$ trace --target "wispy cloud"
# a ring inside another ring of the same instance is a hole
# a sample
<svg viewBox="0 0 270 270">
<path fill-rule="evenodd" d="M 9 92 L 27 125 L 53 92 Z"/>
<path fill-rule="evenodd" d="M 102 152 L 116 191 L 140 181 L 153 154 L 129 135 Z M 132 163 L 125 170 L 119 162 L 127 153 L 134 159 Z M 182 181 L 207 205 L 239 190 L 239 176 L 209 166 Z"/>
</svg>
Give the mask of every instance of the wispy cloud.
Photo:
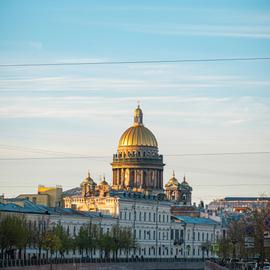
<svg viewBox="0 0 270 270">
<path fill-rule="evenodd" d="M 101 26 L 132 32 L 138 32 L 158 35 L 173 36 L 190 36 L 223 37 L 250 38 L 259 39 L 270 39 L 270 29 L 269 25 L 248 25 L 216 24 L 179 24 L 163 24 L 165 23 L 149 24 L 146 23 L 142 24 L 111 23 L 103 22 L 90 23 L 97 26 Z"/>
</svg>

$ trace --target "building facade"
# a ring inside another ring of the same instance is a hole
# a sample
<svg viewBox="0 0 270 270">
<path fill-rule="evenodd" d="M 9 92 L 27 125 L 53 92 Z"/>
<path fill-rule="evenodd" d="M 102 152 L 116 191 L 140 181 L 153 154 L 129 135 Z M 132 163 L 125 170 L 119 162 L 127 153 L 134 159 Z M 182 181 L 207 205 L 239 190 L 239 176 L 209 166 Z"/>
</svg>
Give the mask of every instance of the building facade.
<svg viewBox="0 0 270 270">
<path fill-rule="evenodd" d="M 213 211 L 220 211 L 235 212 L 239 212 L 239 213 L 265 207 L 270 206 L 270 197 L 226 197 L 224 198 L 215 200 L 209 203 L 208 208 L 208 210 Z"/>
<path fill-rule="evenodd" d="M 220 236 L 220 224 L 207 218 L 193 218 L 185 216 L 170 216 L 170 204 L 161 202 L 153 197 L 144 198 L 137 197 L 132 200 L 128 199 L 130 195 L 126 194 L 121 197 L 121 202 L 118 218 L 97 212 L 79 211 L 73 209 L 57 207 L 52 208 L 35 204 L 26 199 L 16 199 L 11 203 L 0 204 L 0 218 L 6 215 L 20 215 L 25 217 L 28 223 L 29 228 L 35 228 L 42 232 L 60 225 L 67 232 L 70 237 L 75 238 L 78 234 L 81 227 L 90 223 L 98 225 L 104 233 L 110 233 L 114 225 L 117 225 L 124 228 L 130 228 L 137 243 L 137 248 L 130 250 L 128 254 L 120 250 L 119 258 L 179 258 L 202 258 L 202 256 L 208 257 L 217 255 L 209 249 L 217 240 Z M 67 251 L 64 255 L 66 257 L 77 257 L 79 258 L 88 256 L 85 251 L 75 249 Z M 38 246 L 34 245 L 27 247 L 27 258 L 29 258 L 34 254 L 38 254 L 39 250 Z M 93 258 L 97 258 L 104 257 L 104 252 L 97 249 L 93 253 Z M 45 258 L 47 253 L 45 250 L 41 250 L 41 257 Z M 113 253 L 108 255 L 112 257 Z"/>
</svg>

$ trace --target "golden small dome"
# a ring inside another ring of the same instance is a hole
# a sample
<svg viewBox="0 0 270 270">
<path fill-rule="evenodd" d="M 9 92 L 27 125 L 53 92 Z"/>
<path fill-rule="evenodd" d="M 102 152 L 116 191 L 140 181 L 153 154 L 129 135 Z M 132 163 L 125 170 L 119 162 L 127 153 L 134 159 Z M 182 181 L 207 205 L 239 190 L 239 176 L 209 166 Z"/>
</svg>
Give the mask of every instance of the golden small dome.
<svg viewBox="0 0 270 270">
<path fill-rule="evenodd" d="M 167 184 L 166 183 L 165 187 L 175 186 L 178 186 L 179 184 L 178 180 L 175 178 L 175 174 L 173 170 L 173 175 L 169 180 Z"/>
<path fill-rule="evenodd" d="M 88 170 L 88 174 L 87 177 L 83 180 L 84 181 L 80 184 L 83 185 L 86 183 L 92 185 L 96 185 L 96 184 L 92 178 L 90 177 L 90 173 Z"/>
<path fill-rule="evenodd" d="M 118 147 L 135 146 L 137 146 L 158 147 L 158 144 L 156 139 L 154 135 L 148 128 L 144 127 L 143 122 L 143 115 L 142 111 L 138 105 L 134 113 L 134 122 L 133 126 L 127 129 L 122 135 L 119 141 Z"/>
</svg>

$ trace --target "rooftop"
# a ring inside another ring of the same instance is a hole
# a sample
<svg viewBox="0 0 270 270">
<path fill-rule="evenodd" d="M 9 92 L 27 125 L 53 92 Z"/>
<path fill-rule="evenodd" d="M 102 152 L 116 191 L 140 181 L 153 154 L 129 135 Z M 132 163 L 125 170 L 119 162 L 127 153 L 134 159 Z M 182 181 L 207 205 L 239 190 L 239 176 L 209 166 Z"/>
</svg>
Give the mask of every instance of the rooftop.
<svg viewBox="0 0 270 270">
<path fill-rule="evenodd" d="M 9 212 L 26 213 L 52 215 L 63 215 L 67 216 L 68 215 L 84 217 L 90 217 L 94 218 L 101 217 L 110 217 L 112 216 L 101 214 L 103 213 L 97 212 L 91 212 L 79 211 L 69 208 L 56 207 L 54 208 L 48 207 L 41 205 L 35 204 L 30 201 L 26 199 L 20 199 L 16 198 L 14 199 L 9 199 L 10 203 L 5 204 L 1 203 L 0 204 L 0 212 Z M 23 206 L 18 205 L 17 206 L 16 201 L 23 202 Z"/>
<path fill-rule="evenodd" d="M 225 197 L 224 200 L 227 201 L 270 201 L 270 197 Z"/>
<path fill-rule="evenodd" d="M 174 216 L 176 219 L 181 221 L 187 224 L 192 224 L 209 225 L 215 225 L 219 224 L 219 223 L 208 218 L 197 217 L 183 216 Z"/>
</svg>

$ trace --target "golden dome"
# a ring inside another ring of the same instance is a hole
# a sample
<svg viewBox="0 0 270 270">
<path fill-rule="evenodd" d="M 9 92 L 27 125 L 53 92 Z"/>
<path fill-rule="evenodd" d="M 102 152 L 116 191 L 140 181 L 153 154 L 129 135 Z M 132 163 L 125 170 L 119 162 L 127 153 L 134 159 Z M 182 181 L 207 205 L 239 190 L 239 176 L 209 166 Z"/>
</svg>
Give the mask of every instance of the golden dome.
<svg viewBox="0 0 270 270">
<path fill-rule="evenodd" d="M 119 141 L 118 147 L 135 146 L 158 147 L 158 144 L 156 139 L 154 135 L 148 128 L 144 127 L 143 122 L 143 115 L 142 111 L 138 105 L 134 113 L 134 122 L 133 126 L 127 129 L 122 135 Z"/>
<path fill-rule="evenodd" d="M 167 184 L 166 183 L 165 187 L 175 186 L 178 186 L 179 184 L 178 180 L 175 178 L 175 174 L 173 170 L 173 175 L 169 180 Z"/>
</svg>

